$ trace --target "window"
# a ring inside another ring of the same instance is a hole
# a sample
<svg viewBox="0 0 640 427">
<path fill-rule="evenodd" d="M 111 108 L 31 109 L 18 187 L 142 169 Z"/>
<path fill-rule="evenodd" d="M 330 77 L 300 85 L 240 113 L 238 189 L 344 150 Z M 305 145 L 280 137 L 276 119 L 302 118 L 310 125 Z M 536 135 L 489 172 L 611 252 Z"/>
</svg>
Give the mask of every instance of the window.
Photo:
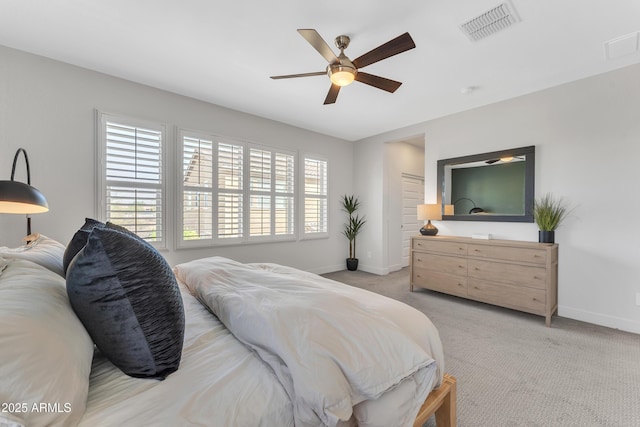
<svg viewBox="0 0 640 427">
<path fill-rule="evenodd" d="M 100 135 L 98 139 L 99 167 L 102 171 L 99 175 L 99 214 L 102 219 L 124 227 L 157 246 L 165 246 L 164 177 L 164 153 L 165 127 L 161 124 L 134 121 L 105 114 L 100 114 Z"/>
<path fill-rule="evenodd" d="M 324 237 L 328 236 L 327 160 L 313 156 L 298 157 L 296 152 L 180 129 L 175 134 L 177 150 L 166 152 L 167 133 L 165 124 L 97 112 L 97 218 L 125 227 L 159 248 L 167 248 L 167 228 L 171 228 L 176 246 L 182 248 L 267 241 L 295 240 L 296 236 L 309 237 Z M 175 169 L 167 170 L 167 161 L 172 161 Z M 169 187 L 166 182 L 176 179 Z"/>
<path fill-rule="evenodd" d="M 294 225 L 295 221 L 294 185 L 295 179 L 295 153 L 287 153 L 281 150 L 276 151 L 270 148 L 254 146 L 249 147 L 249 193 L 250 201 L 249 230 L 250 238 L 257 238 L 261 236 L 280 237 L 293 237 L 295 233 Z"/>
<path fill-rule="evenodd" d="M 314 236 L 326 235 L 328 231 L 327 192 L 327 161 L 322 159 L 314 158 L 305 156 L 304 161 L 304 236 Z"/>
<path fill-rule="evenodd" d="M 295 153 L 224 138 L 181 130 L 178 135 L 181 143 L 182 168 L 180 189 L 182 196 L 181 217 L 182 230 L 178 245 L 186 247 L 231 243 L 244 241 L 290 239 L 295 237 Z"/>
</svg>

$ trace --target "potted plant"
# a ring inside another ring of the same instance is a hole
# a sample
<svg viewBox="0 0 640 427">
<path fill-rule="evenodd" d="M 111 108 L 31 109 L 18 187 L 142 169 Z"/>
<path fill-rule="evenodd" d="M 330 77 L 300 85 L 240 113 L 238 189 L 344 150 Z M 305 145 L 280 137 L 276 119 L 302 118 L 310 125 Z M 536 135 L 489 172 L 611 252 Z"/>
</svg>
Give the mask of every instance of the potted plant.
<svg viewBox="0 0 640 427">
<path fill-rule="evenodd" d="M 349 256 L 346 260 L 347 270 L 352 271 L 357 270 L 358 264 L 358 259 L 356 256 L 356 238 L 366 221 L 365 217 L 360 217 L 356 212 L 359 207 L 360 203 L 358 198 L 352 195 L 350 196 L 344 195 L 342 201 L 343 210 L 347 212 L 349 216 L 348 220 L 344 227 L 343 233 L 349 241 Z"/>
<path fill-rule="evenodd" d="M 534 200 L 533 213 L 533 217 L 539 228 L 539 242 L 544 243 L 554 243 L 554 231 L 559 225 L 569 212 L 568 206 L 562 198 L 555 198 L 552 194 L 548 193 L 538 199 Z"/>
</svg>

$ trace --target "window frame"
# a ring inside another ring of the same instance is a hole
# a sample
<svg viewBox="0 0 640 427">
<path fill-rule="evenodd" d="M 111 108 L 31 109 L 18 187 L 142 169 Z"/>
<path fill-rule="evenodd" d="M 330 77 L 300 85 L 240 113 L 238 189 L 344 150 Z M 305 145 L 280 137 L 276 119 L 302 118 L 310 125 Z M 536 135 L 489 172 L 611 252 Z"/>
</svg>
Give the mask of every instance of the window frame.
<svg viewBox="0 0 640 427">
<path fill-rule="evenodd" d="M 168 232 L 171 216 L 167 209 L 169 196 L 168 190 L 168 183 L 172 178 L 168 165 L 167 138 L 167 127 L 165 123 L 104 112 L 95 109 L 96 147 L 95 166 L 97 171 L 95 184 L 96 188 L 95 211 L 97 219 L 104 222 L 108 221 L 107 214 L 107 187 L 111 181 L 107 179 L 107 123 L 114 123 L 129 127 L 142 128 L 159 132 L 161 136 L 160 147 L 161 164 L 160 182 L 159 186 L 143 185 L 143 187 L 156 188 L 161 192 L 161 224 L 160 228 L 163 237 L 157 241 L 147 241 L 158 250 L 168 249 Z M 123 187 L 137 187 L 136 183 L 122 180 Z"/>
<path fill-rule="evenodd" d="M 246 145 L 247 155 L 245 158 L 246 163 L 245 172 L 246 183 L 245 187 L 247 204 L 248 209 L 245 216 L 246 223 L 245 226 L 247 243 L 267 242 L 293 241 L 297 240 L 297 230 L 300 226 L 297 222 L 297 181 L 296 177 L 299 167 L 299 160 L 296 152 L 292 150 L 282 149 L 249 142 Z M 251 149 L 271 152 L 271 167 L 270 171 L 271 183 L 269 191 L 252 191 L 250 187 L 250 175 Z M 270 211 L 270 235 L 251 236 L 250 220 L 251 216 L 250 211 L 251 195 L 263 194 L 271 196 Z M 294 162 L 293 166 L 294 170 L 293 175 L 293 192 L 277 192 L 275 188 L 276 184 L 276 154 L 291 156 Z M 276 198 L 280 195 L 294 198 L 291 206 L 293 210 L 292 216 L 293 220 L 293 232 L 289 234 L 284 234 L 280 235 L 276 234 Z"/>
<path fill-rule="evenodd" d="M 300 240 L 307 240 L 328 238 L 330 234 L 330 223 L 329 202 L 330 198 L 329 171 L 330 167 L 328 158 L 324 156 L 310 153 L 302 153 L 299 163 L 300 194 L 299 201 L 299 218 Z M 326 170 L 326 195 L 323 197 L 326 201 L 326 230 L 323 232 L 316 232 L 310 233 L 305 231 L 305 206 L 307 198 L 305 177 L 306 179 L 305 170 L 307 159 L 324 162 Z"/>
</svg>

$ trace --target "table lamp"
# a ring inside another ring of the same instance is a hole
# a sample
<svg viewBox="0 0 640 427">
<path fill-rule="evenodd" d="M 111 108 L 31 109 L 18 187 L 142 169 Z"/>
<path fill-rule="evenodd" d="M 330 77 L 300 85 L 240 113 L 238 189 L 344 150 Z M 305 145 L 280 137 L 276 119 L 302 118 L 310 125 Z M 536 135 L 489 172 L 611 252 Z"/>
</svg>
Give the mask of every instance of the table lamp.
<svg viewBox="0 0 640 427">
<path fill-rule="evenodd" d="M 441 206 L 438 204 L 422 204 L 417 206 L 417 220 L 427 220 L 428 222 L 419 230 L 422 235 L 434 236 L 438 233 L 438 229 L 433 225 L 431 224 L 431 220 L 442 220 Z"/>
</svg>

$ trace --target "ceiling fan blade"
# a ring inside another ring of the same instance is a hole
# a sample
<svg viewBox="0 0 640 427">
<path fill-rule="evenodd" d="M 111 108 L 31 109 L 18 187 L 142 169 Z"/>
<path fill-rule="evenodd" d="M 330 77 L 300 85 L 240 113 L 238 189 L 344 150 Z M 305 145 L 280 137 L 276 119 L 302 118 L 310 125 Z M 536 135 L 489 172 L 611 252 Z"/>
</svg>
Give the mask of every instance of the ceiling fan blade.
<svg viewBox="0 0 640 427">
<path fill-rule="evenodd" d="M 407 32 L 384 44 L 377 47 L 354 60 L 351 62 L 359 69 L 379 61 L 414 48 L 415 48 L 415 44 L 408 32 Z"/>
<path fill-rule="evenodd" d="M 319 34 L 315 29 L 298 29 L 297 31 L 331 64 L 335 63 L 339 63 L 339 60 L 335 54 L 329 46 Z"/>
<path fill-rule="evenodd" d="M 303 77 L 314 76 L 327 75 L 327 71 L 322 71 L 318 72 L 315 72 L 299 74 L 282 75 L 276 76 L 272 76 L 269 78 L 274 79 L 281 79 L 294 78 Z"/>
<path fill-rule="evenodd" d="M 331 104 L 335 103 L 339 92 L 341 87 L 337 85 L 333 84 L 332 85 L 325 99 L 324 104 L 324 105 Z"/>
<path fill-rule="evenodd" d="M 396 91 L 403 83 L 399 82 L 385 78 L 359 71 L 356 75 L 355 80 L 372 86 L 386 91 L 392 93 Z"/>
</svg>

